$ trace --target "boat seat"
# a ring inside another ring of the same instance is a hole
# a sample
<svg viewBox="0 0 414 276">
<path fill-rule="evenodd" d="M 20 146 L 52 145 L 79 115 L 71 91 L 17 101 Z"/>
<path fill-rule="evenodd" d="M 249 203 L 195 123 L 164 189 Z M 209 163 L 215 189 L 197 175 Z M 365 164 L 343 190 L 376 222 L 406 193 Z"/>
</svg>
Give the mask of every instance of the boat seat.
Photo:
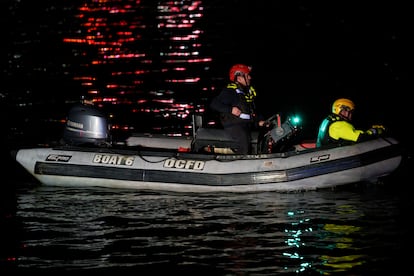
<svg viewBox="0 0 414 276">
<path fill-rule="evenodd" d="M 234 148 L 236 143 L 227 132 L 223 129 L 203 128 L 199 128 L 196 133 L 196 135 L 193 144 L 193 150 L 196 152 L 204 151 L 204 147 L 227 148 Z"/>
<path fill-rule="evenodd" d="M 237 143 L 224 129 L 208 128 L 199 128 L 196 133 L 195 138 L 193 142 L 193 151 L 198 152 L 203 151 L 205 147 L 220 148 L 226 148 L 233 149 L 237 147 Z M 255 151 L 256 148 L 258 133 L 253 131 L 251 139 L 252 147 Z"/>
</svg>

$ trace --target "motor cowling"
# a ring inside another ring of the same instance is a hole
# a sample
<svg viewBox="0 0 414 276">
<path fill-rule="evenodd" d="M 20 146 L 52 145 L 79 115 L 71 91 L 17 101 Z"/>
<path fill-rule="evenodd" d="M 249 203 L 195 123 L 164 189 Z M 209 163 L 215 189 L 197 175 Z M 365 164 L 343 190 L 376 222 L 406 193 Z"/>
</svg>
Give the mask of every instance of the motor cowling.
<svg viewBox="0 0 414 276">
<path fill-rule="evenodd" d="M 69 111 L 66 121 L 63 134 L 63 140 L 66 144 L 75 145 L 85 145 L 89 144 L 96 145 L 104 145 L 110 143 L 110 134 L 109 132 L 110 128 L 106 116 L 92 105 L 88 105 L 79 103 L 73 106 Z"/>
</svg>

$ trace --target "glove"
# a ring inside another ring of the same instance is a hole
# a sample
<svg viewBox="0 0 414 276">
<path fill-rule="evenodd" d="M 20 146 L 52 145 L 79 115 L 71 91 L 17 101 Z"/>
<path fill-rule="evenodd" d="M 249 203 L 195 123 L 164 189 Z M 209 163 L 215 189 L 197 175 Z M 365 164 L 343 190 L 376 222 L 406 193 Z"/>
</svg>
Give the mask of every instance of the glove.
<svg viewBox="0 0 414 276">
<path fill-rule="evenodd" d="M 370 129 L 365 132 L 369 134 L 369 135 L 373 135 L 377 136 L 382 135 L 385 131 L 385 127 L 381 125 L 373 125 Z"/>
</svg>

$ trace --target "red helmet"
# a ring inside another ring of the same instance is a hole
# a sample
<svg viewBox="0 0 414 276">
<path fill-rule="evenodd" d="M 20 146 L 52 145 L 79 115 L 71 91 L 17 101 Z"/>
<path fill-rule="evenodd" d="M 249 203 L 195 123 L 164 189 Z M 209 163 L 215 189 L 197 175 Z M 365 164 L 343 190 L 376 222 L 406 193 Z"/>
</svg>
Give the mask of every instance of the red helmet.
<svg viewBox="0 0 414 276">
<path fill-rule="evenodd" d="M 232 66 L 229 73 L 230 81 L 235 81 L 235 77 L 239 75 L 248 74 L 251 72 L 251 66 L 249 66 L 242 64 L 237 64 Z"/>
</svg>

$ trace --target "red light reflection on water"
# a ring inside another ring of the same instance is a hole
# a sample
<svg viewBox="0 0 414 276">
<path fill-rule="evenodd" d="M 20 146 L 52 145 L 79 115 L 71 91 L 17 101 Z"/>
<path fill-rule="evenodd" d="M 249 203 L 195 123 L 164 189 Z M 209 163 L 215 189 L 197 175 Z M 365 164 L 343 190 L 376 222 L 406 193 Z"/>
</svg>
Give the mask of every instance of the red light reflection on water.
<svg viewBox="0 0 414 276">
<path fill-rule="evenodd" d="M 193 75 L 203 70 L 193 70 L 195 64 L 200 64 L 204 69 L 213 60 L 209 57 L 201 56 L 203 44 L 197 41 L 204 32 L 197 24 L 203 16 L 203 10 L 202 1 L 159 1 L 153 4 L 142 4 L 140 0 L 120 1 L 113 0 L 93 1 L 85 1 L 85 3 L 78 7 L 79 30 L 74 30 L 73 35 L 64 39 L 65 43 L 77 45 L 78 54 L 82 59 L 81 70 L 75 74 L 74 80 L 79 81 L 85 92 L 96 98 L 95 102 L 102 106 L 122 104 L 128 104 L 132 106 L 122 110 L 131 112 L 168 113 L 168 116 L 180 119 L 186 119 L 193 105 L 185 105 L 177 111 L 175 99 L 165 93 L 173 84 L 173 94 L 186 93 L 193 93 L 209 90 L 209 87 L 201 87 L 202 76 Z M 134 105 L 141 105 L 151 103 L 151 107 L 134 107 Z M 151 94 L 151 91 L 157 91 L 156 95 Z M 165 107 L 171 105 L 170 109 Z M 131 100 L 127 101 L 128 96 Z"/>
</svg>

